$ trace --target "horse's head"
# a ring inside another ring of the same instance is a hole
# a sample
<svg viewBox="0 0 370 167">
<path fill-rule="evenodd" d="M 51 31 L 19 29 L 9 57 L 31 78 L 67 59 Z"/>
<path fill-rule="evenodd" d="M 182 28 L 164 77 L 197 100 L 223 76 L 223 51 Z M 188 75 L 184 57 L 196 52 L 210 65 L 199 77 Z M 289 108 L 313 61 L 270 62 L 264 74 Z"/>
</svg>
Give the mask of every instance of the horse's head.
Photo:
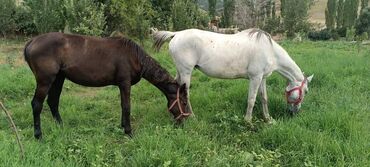
<svg viewBox="0 0 370 167">
<path fill-rule="evenodd" d="M 288 105 L 288 110 L 293 114 L 295 114 L 299 112 L 301 105 L 304 99 L 304 97 L 308 92 L 308 83 L 312 81 L 313 75 L 310 75 L 312 76 L 306 78 L 301 82 L 290 82 L 286 88 L 286 97 Z"/>
<path fill-rule="evenodd" d="M 175 93 L 169 95 L 168 100 L 168 109 L 174 117 L 174 119 L 178 122 L 180 122 L 185 118 L 191 115 L 191 112 L 188 111 L 188 107 L 187 106 L 188 99 L 186 87 L 186 84 L 181 85 L 177 84 L 177 89 Z"/>
</svg>

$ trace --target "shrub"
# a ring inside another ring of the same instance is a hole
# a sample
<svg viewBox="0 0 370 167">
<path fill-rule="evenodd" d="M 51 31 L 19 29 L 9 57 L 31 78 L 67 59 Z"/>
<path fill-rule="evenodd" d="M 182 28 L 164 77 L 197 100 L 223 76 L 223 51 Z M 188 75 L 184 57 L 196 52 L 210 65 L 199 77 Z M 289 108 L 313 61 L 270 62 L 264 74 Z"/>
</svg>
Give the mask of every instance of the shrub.
<svg viewBox="0 0 370 167">
<path fill-rule="evenodd" d="M 354 41 L 355 40 L 356 30 L 354 27 L 350 27 L 352 28 L 348 28 L 346 31 L 346 40 L 349 41 Z"/>
<path fill-rule="evenodd" d="M 368 33 L 366 34 L 370 34 L 370 7 L 366 7 L 368 8 L 363 9 L 358 19 L 358 21 L 356 25 L 356 31 L 357 29 L 356 33 L 358 34 L 362 34 L 366 32 Z"/>
<path fill-rule="evenodd" d="M 173 29 L 177 31 L 178 30 L 182 30 L 190 28 L 197 27 L 201 19 L 199 10 L 194 0 L 176 0 L 173 2 L 172 11 L 172 17 Z"/>
<path fill-rule="evenodd" d="M 63 30 L 65 25 L 64 9 L 63 10 L 64 1 L 48 0 L 25 0 L 25 4 L 30 8 L 31 14 L 33 18 L 33 21 L 35 25 L 38 32 L 39 33 L 54 32 Z"/>
<path fill-rule="evenodd" d="M 104 13 L 105 5 L 88 0 L 81 0 L 77 1 L 73 0 L 65 0 L 65 11 L 66 23 L 71 32 L 81 34 L 99 36 L 105 31 L 106 23 L 105 17 Z"/>
<path fill-rule="evenodd" d="M 0 6 L 0 31 L 4 37 L 7 34 L 5 33 L 14 32 L 16 25 L 15 27 L 15 22 L 13 17 L 15 13 L 16 8 L 14 0 L 0 0 L 1 5 Z"/>
<path fill-rule="evenodd" d="M 14 18 L 16 26 L 16 30 L 19 34 L 20 33 L 27 35 L 31 34 L 35 34 L 37 33 L 37 29 L 35 24 L 34 24 L 30 9 L 26 6 L 20 5 L 22 6 L 17 7 L 17 9 Z"/>
<path fill-rule="evenodd" d="M 113 31 L 117 30 L 123 32 L 128 35 L 132 37 L 138 37 L 141 42 L 149 33 L 150 25 L 154 12 L 152 9 L 151 4 L 148 0 L 124 0 L 126 1 L 118 0 L 111 0 L 108 5 L 108 30 Z"/>
<path fill-rule="evenodd" d="M 312 31 L 308 33 L 308 38 L 311 40 L 315 40 L 313 41 L 320 40 L 328 40 L 332 38 L 332 32 L 331 34 L 330 30 L 326 29 L 324 29 L 320 31 Z"/>
</svg>

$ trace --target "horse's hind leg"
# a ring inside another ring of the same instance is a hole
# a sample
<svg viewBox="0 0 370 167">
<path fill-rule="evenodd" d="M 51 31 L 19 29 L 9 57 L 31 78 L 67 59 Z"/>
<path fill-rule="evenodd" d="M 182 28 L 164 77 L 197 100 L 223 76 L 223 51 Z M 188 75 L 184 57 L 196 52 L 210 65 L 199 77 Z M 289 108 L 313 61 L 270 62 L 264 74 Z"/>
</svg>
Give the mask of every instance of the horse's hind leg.
<svg viewBox="0 0 370 167">
<path fill-rule="evenodd" d="M 273 118 L 269 115 L 268 106 L 268 101 L 266 85 L 266 79 L 264 78 L 261 83 L 260 87 L 259 87 L 261 98 L 263 110 L 263 113 L 264 121 L 269 124 L 273 124 L 275 122 Z"/>
<path fill-rule="evenodd" d="M 49 89 L 51 85 L 51 82 L 45 81 L 37 81 L 37 86 L 33 99 L 31 103 L 33 111 L 34 125 L 34 134 L 35 138 L 40 139 L 42 136 L 41 128 L 40 115 L 43 107 L 43 103 L 47 95 Z"/>
<path fill-rule="evenodd" d="M 62 73 L 58 73 L 48 93 L 48 97 L 47 102 L 49 106 L 53 117 L 56 121 L 57 123 L 62 124 L 62 120 L 58 110 L 59 104 L 60 95 L 62 90 L 63 85 L 65 78 L 65 77 Z"/>
</svg>

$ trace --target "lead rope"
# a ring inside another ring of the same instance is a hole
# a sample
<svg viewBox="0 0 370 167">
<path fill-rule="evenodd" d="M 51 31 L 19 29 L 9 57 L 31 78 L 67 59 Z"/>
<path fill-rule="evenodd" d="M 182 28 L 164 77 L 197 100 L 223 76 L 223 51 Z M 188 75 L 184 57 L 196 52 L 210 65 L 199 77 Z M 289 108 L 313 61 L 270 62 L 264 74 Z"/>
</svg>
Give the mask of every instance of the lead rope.
<svg viewBox="0 0 370 167">
<path fill-rule="evenodd" d="M 21 142 L 20 139 L 18 132 L 18 131 L 14 122 L 11 116 L 8 111 L 5 107 L 1 101 L 0 100 L 0 105 L 3 110 L 7 116 L 10 122 L 14 132 L 15 132 L 17 142 L 19 146 L 20 150 L 20 158 L 23 159 L 24 157 L 24 150 Z"/>
</svg>

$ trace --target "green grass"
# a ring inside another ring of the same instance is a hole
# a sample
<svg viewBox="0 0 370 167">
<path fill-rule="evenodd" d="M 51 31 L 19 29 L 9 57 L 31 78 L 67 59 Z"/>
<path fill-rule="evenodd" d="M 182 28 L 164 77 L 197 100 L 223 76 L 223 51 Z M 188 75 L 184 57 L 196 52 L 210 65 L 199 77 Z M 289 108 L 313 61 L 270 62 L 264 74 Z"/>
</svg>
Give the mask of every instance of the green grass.
<svg viewBox="0 0 370 167">
<path fill-rule="evenodd" d="M 25 40 L 0 40 L 0 99 L 11 112 L 21 134 L 26 153 L 26 158 L 22 161 L 18 158 L 19 151 L 15 139 L 4 114 L 0 113 L 0 166 L 46 166 L 181 166 L 342 166 L 367 166 L 370 162 L 370 112 L 369 108 L 370 94 L 370 47 L 364 47 L 359 54 L 355 45 L 342 42 L 306 42 L 298 43 L 286 41 L 282 44 L 307 75 L 315 74 L 302 108 L 303 112 L 295 117 L 290 117 L 285 111 L 284 89 L 286 85 L 285 79 L 274 73 L 268 80 L 269 107 L 271 115 L 277 120 L 277 124 L 269 126 L 261 122 L 262 108 L 258 100 L 254 112 L 254 119 L 257 129 L 252 131 L 243 120 L 245 114 L 248 80 L 224 80 L 210 78 L 194 70 L 191 89 L 191 100 L 196 117 L 188 119 L 182 126 L 175 126 L 166 110 L 166 100 L 159 90 L 144 80 L 133 87 L 131 100 L 132 104 L 132 123 L 135 135 L 132 139 L 125 136 L 120 128 L 120 114 L 119 91 L 117 87 L 87 88 L 76 85 L 68 81 L 64 86 L 61 100 L 60 109 L 64 123 L 64 127 L 57 126 L 53 120 L 49 108 L 45 104 L 42 115 L 43 140 L 38 141 L 33 138 L 32 112 L 30 103 L 35 85 L 32 73 L 23 61 L 22 50 Z M 166 47 L 159 53 L 155 53 L 148 47 L 149 53 L 174 75 L 175 69 L 171 59 L 168 55 Z"/>
</svg>

